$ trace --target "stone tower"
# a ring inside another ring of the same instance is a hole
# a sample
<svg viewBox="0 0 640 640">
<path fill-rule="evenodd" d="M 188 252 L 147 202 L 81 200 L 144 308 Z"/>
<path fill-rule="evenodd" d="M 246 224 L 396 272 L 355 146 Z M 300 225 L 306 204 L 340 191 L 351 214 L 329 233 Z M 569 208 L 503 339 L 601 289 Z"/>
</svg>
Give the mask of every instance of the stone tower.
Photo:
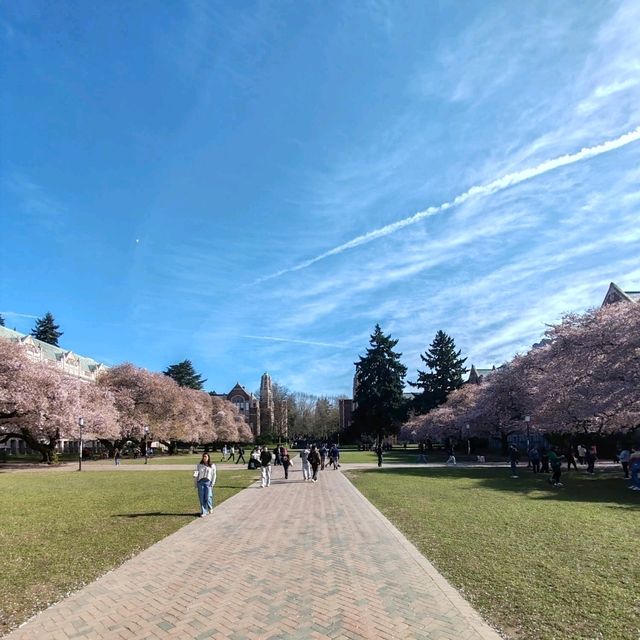
<svg viewBox="0 0 640 640">
<path fill-rule="evenodd" d="M 260 393 L 260 433 L 263 435 L 269 435 L 273 434 L 274 428 L 274 405 L 271 376 L 266 372 L 261 376 Z"/>
</svg>

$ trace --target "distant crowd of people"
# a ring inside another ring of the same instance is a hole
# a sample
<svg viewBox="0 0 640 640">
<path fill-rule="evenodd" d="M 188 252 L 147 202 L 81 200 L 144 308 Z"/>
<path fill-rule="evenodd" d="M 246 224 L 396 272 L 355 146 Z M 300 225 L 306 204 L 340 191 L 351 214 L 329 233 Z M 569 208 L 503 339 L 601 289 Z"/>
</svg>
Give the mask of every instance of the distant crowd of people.
<svg viewBox="0 0 640 640">
<path fill-rule="evenodd" d="M 578 471 L 578 465 L 586 467 L 586 473 L 593 475 L 598 457 L 596 445 L 585 446 L 579 443 L 575 448 L 569 446 L 563 450 L 553 446 L 549 448 L 532 446 L 527 453 L 528 466 L 534 474 L 543 473 L 550 473 L 549 483 L 557 487 L 563 486 L 561 480 L 563 462 L 567 463 L 567 472 L 572 468 Z M 618 450 L 617 460 L 621 465 L 625 479 L 629 479 L 631 474 L 631 483 L 628 487 L 633 490 L 640 490 L 640 451 L 635 447 L 625 448 Z M 513 443 L 509 448 L 508 454 L 512 478 L 517 478 L 517 467 L 520 455 L 518 448 Z"/>
</svg>

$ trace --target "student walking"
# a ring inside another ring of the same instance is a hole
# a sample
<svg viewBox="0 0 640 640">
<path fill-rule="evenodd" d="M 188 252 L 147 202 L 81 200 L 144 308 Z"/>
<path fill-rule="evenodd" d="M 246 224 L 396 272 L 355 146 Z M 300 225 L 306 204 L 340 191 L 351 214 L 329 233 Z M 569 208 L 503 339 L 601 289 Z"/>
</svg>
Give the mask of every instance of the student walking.
<svg viewBox="0 0 640 640">
<path fill-rule="evenodd" d="M 326 463 L 328 452 L 327 445 L 323 444 L 320 449 L 321 463 L 321 470 L 324 470 Z"/>
<path fill-rule="evenodd" d="M 287 447 L 281 447 L 280 455 L 282 464 L 284 471 L 284 478 L 288 480 L 289 470 L 291 463 L 290 456 Z"/>
<path fill-rule="evenodd" d="M 573 464 L 574 469 L 577 470 L 577 465 L 576 460 L 574 456 L 573 451 L 571 447 L 567 447 L 565 454 L 565 459 L 567 463 L 567 471 L 571 470 L 570 469 Z"/>
<path fill-rule="evenodd" d="M 264 488 L 269 487 L 271 483 L 271 475 L 273 455 L 265 445 L 262 450 L 260 455 L 261 473 L 261 487 Z"/>
<path fill-rule="evenodd" d="M 114 460 L 115 466 L 119 466 L 121 462 L 121 452 L 119 448 L 116 448 L 114 452 Z"/>
<path fill-rule="evenodd" d="M 225 461 L 226 458 L 228 454 L 228 449 L 226 444 L 224 444 L 222 449 L 222 453 L 220 461 L 221 462 Z"/>
<path fill-rule="evenodd" d="M 587 469 L 587 473 L 591 474 L 595 474 L 594 466 L 595 468 L 595 463 L 597 459 L 597 449 L 595 445 L 591 445 L 586 455 Z"/>
<path fill-rule="evenodd" d="M 552 473 L 552 477 L 548 480 L 554 487 L 563 486 L 560 481 L 562 468 L 561 459 L 557 454 L 553 447 L 548 454 L 548 460 L 551 467 Z"/>
<path fill-rule="evenodd" d="M 308 461 L 311 466 L 312 470 L 312 481 L 317 483 L 318 477 L 318 471 L 320 466 L 321 460 L 319 452 L 315 445 L 311 445 L 311 448 L 308 457 Z"/>
<path fill-rule="evenodd" d="M 245 451 L 244 450 L 244 449 L 240 444 L 237 449 L 237 457 L 236 464 L 237 464 L 242 460 L 243 463 L 246 463 L 244 456 Z"/>
<path fill-rule="evenodd" d="M 201 518 L 212 512 L 214 505 L 214 495 L 213 490 L 216 480 L 216 465 L 212 464 L 208 453 L 204 453 L 199 464 L 196 467 L 193 473 L 194 481 L 198 494 L 201 511 Z"/>
<path fill-rule="evenodd" d="M 618 460 L 621 464 L 625 480 L 629 478 L 629 460 L 631 453 L 626 447 L 619 452 L 618 456 Z"/>
<path fill-rule="evenodd" d="M 308 458 L 310 451 L 307 447 L 304 450 L 300 451 L 300 457 L 302 465 L 303 481 L 311 480 L 311 470 Z"/>
<path fill-rule="evenodd" d="M 631 483 L 630 488 L 633 490 L 640 491 L 640 451 L 636 448 L 632 447 L 631 452 L 629 459 L 629 466 L 631 473 Z"/>
<path fill-rule="evenodd" d="M 380 444 L 376 447 L 375 452 L 377 456 L 377 465 L 378 467 L 382 467 L 383 459 L 383 448 L 381 444 Z"/>
<path fill-rule="evenodd" d="M 540 472 L 540 453 L 536 447 L 532 447 L 529 452 L 529 458 L 531 465 L 533 473 L 536 474 Z"/>
<path fill-rule="evenodd" d="M 510 444 L 508 453 L 510 462 L 511 476 L 513 478 L 518 478 L 516 471 L 517 471 L 517 466 L 519 454 L 517 447 L 513 444 Z"/>
<path fill-rule="evenodd" d="M 337 445 L 335 444 L 331 446 L 330 451 L 332 461 L 334 470 L 337 470 L 340 465 L 339 463 L 340 455 L 339 449 Z"/>
</svg>

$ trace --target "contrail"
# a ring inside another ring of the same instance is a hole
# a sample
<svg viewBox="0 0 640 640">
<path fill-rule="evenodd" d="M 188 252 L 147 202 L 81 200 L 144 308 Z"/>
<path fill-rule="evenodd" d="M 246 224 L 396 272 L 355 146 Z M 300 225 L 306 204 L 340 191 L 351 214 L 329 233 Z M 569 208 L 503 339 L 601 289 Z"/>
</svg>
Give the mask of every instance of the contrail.
<svg viewBox="0 0 640 640">
<path fill-rule="evenodd" d="M 338 348 L 342 349 L 347 347 L 343 345 L 313 341 L 309 341 L 296 339 L 268 336 L 247 335 L 243 335 L 242 338 L 261 340 L 270 341 L 291 343 L 325 347 Z"/>
<path fill-rule="evenodd" d="M 455 197 L 452 201 L 429 207 L 410 216 L 356 237 L 348 242 L 337 246 L 315 257 L 258 279 L 256 283 L 267 281 L 288 273 L 301 270 L 329 257 L 336 255 L 370 242 L 379 238 L 387 236 L 415 223 L 461 204 L 472 198 L 486 197 L 513 186 L 561 167 L 569 165 L 604 154 L 640 140 L 640 126 L 635 129 L 616 138 L 591 147 L 586 147 L 575 153 L 563 155 L 543 162 L 534 167 L 507 174 L 486 184 L 473 186 L 463 193 Z"/>
</svg>

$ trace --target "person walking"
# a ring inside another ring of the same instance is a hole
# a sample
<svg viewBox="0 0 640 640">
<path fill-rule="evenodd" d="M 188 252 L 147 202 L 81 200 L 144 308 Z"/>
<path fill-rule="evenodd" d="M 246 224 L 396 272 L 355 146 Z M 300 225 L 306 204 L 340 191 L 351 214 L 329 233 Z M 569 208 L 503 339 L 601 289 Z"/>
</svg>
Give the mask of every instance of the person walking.
<svg viewBox="0 0 640 640">
<path fill-rule="evenodd" d="M 227 461 L 231 460 L 233 462 L 235 458 L 235 449 L 234 445 L 229 446 L 228 455 Z"/>
<path fill-rule="evenodd" d="M 375 450 L 375 452 L 377 456 L 377 465 L 378 467 L 382 467 L 383 459 L 383 448 L 381 444 L 378 444 Z"/>
<path fill-rule="evenodd" d="M 321 470 L 324 470 L 325 467 L 328 454 L 328 450 L 326 444 L 323 443 L 320 449 L 321 463 Z"/>
<path fill-rule="evenodd" d="M 315 444 L 312 444 L 308 456 L 308 461 L 311 466 L 312 472 L 312 482 L 317 482 L 318 478 L 318 471 L 320 466 L 321 460 L 319 452 Z"/>
<path fill-rule="evenodd" d="M 629 478 L 629 461 L 631 454 L 628 448 L 623 448 L 618 455 L 618 460 L 621 464 L 625 480 Z"/>
<path fill-rule="evenodd" d="M 585 459 L 587 451 L 585 447 L 581 444 L 577 444 L 577 450 L 578 462 L 581 466 L 585 464 Z"/>
<path fill-rule="evenodd" d="M 208 453 L 204 453 L 199 464 L 196 467 L 193 473 L 194 481 L 198 494 L 201 512 L 200 516 L 203 517 L 212 512 L 214 505 L 214 497 L 213 490 L 216 480 L 216 465 L 212 464 Z"/>
<path fill-rule="evenodd" d="M 564 457 L 567 463 L 567 471 L 569 471 L 572 465 L 576 471 L 577 469 L 577 464 L 571 446 L 567 447 Z"/>
<path fill-rule="evenodd" d="M 514 443 L 509 446 L 508 455 L 510 464 L 511 474 L 511 478 L 518 478 L 517 473 L 517 466 L 519 455 L 518 450 Z"/>
<path fill-rule="evenodd" d="M 425 446 L 423 442 L 421 441 L 418 446 L 418 452 L 417 463 L 426 463 L 427 461 L 425 454 Z"/>
<path fill-rule="evenodd" d="M 529 460 L 530 460 L 533 473 L 536 474 L 540 472 L 540 454 L 537 448 L 534 445 L 529 451 Z"/>
<path fill-rule="evenodd" d="M 116 448 L 114 452 L 114 460 L 115 466 L 119 466 L 121 462 L 121 452 L 119 448 Z"/>
<path fill-rule="evenodd" d="M 586 455 L 587 469 L 587 473 L 592 474 L 592 476 L 595 472 L 594 467 L 595 467 L 595 463 L 597 459 L 597 449 L 595 445 L 589 447 Z"/>
<path fill-rule="evenodd" d="M 447 459 L 446 464 L 451 464 L 456 465 L 455 450 L 455 446 L 456 445 L 452 444 L 449 448 L 449 458 Z"/>
<path fill-rule="evenodd" d="M 640 491 L 640 451 L 636 448 L 632 447 L 629 459 L 629 467 L 631 474 L 631 485 L 628 487 L 633 490 Z"/>
<path fill-rule="evenodd" d="M 224 444 L 222 449 L 222 453 L 220 461 L 221 462 L 225 461 L 226 458 L 228 453 L 228 449 L 226 444 Z"/>
<path fill-rule="evenodd" d="M 260 456 L 261 474 L 261 487 L 264 488 L 269 487 L 271 483 L 271 475 L 273 455 L 265 445 L 262 449 Z"/>
<path fill-rule="evenodd" d="M 240 444 L 237 449 L 237 457 L 236 464 L 237 464 L 242 460 L 243 463 L 246 463 L 244 456 L 245 451 L 244 450 L 244 449 Z"/>
<path fill-rule="evenodd" d="M 548 452 L 546 448 L 542 448 L 541 453 L 541 473 L 549 473 L 549 457 Z"/>
<path fill-rule="evenodd" d="M 273 450 L 274 459 L 274 463 L 277 467 L 281 464 L 280 455 L 280 447 L 276 445 Z"/>
<path fill-rule="evenodd" d="M 311 470 L 308 458 L 310 451 L 306 446 L 305 449 L 300 451 L 300 457 L 302 464 L 303 481 L 311 480 Z"/>
<path fill-rule="evenodd" d="M 291 461 L 289 453 L 287 447 L 281 447 L 280 455 L 282 464 L 284 471 L 284 478 L 288 480 L 289 470 L 291 465 Z"/>
<path fill-rule="evenodd" d="M 334 470 L 338 469 L 340 465 L 339 463 L 340 457 L 340 452 L 338 447 L 337 444 L 333 444 L 330 449 L 332 462 L 333 462 L 333 466 Z"/>
<path fill-rule="evenodd" d="M 562 468 L 561 457 L 557 453 L 553 447 L 549 452 L 548 457 L 549 463 L 551 467 L 552 473 L 552 477 L 548 480 L 554 487 L 563 486 L 560 481 Z"/>
</svg>

